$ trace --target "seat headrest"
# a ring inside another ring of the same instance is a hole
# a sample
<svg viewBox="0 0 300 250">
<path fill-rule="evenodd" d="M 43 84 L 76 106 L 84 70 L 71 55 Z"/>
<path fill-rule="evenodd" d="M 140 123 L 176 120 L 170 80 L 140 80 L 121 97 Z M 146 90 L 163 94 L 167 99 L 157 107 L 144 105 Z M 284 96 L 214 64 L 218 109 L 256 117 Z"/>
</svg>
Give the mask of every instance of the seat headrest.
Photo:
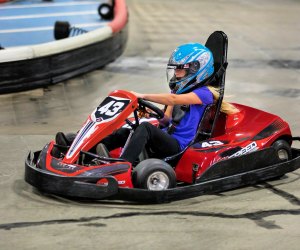
<svg viewBox="0 0 300 250">
<path fill-rule="evenodd" d="M 224 32 L 220 31 L 216 31 L 212 33 L 207 40 L 205 46 L 210 49 L 213 55 L 214 59 L 214 65 L 215 69 L 214 73 L 216 73 L 220 68 L 220 66 L 227 62 L 227 53 L 228 41 L 227 36 Z"/>
</svg>

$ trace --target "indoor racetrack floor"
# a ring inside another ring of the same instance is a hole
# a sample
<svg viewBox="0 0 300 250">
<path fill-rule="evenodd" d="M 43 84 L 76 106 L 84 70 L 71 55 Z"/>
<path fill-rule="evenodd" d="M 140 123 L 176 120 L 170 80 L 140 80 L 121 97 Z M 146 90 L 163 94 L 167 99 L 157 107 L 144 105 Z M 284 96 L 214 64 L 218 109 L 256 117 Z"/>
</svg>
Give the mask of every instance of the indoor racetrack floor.
<svg viewBox="0 0 300 250">
<path fill-rule="evenodd" d="M 154 205 L 132 204 L 120 201 L 81 202 L 42 194 L 24 182 L 24 160 L 29 150 L 38 150 L 53 138 L 57 131 L 77 131 L 95 106 L 111 91 L 117 89 L 127 89 L 139 92 L 168 92 L 165 76 L 166 63 L 173 49 L 179 44 L 190 41 L 205 42 L 210 33 L 216 30 L 223 30 L 229 37 L 228 66 L 226 78 L 226 95 L 228 100 L 252 106 L 279 115 L 290 124 L 294 136 L 300 136 L 300 66 L 299 62 L 300 52 L 299 42 L 300 38 L 300 2 L 292 0 L 283 1 L 277 0 L 228 0 L 204 1 L 192 0 L 188 1 L 172 0 L 127 0 L 130 16 L 129 39 L 126 51 L 118 60 L 104 68 L 51 87 L 27 92 L 0 96 L 0 154 L 1 158 L 0 173 L 0 249 L 170 249 L 277 249 L 297 250 L 300 244 L 300 170 L 290 173 L 281 179 L 214 195 L 208 195 L 166 204 Z M 293 145 L 299 147 L 299 142 Z"/>
</svg>

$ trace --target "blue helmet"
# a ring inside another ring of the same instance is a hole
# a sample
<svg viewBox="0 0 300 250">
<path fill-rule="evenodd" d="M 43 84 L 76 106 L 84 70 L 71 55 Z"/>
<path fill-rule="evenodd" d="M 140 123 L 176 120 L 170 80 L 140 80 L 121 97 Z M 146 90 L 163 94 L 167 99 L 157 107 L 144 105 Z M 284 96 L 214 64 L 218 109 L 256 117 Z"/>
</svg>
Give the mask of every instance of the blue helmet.
<svg viewBox="0 0 300 250">
<path fill-rule="evenodd" d="M 190 43 L 179 46 L 175 49 L 170 58 L 167 67 L 167 79 L 169 86 L 173 93 L 179 94 L 188 92 L 193 88 L 201 86 L 207 78 L 208 78 L 213 74 L 214 70 L 214 63 L 213 56 L 210 50 L 204 46 L 198 43 Z"/>
</svg>

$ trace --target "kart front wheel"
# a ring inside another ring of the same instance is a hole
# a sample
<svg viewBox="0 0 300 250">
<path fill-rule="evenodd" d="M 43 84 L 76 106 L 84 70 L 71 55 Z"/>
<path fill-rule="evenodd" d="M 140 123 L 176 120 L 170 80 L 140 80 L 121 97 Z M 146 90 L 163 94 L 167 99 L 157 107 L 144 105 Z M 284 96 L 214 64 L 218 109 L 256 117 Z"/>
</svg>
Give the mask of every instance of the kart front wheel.
<svg viewBox="0 0 300 250">
<path fill-rule="evenodd" d="M 281 162 L 287 161 L 291 159 L 292 157 L 291 147 L 289 143 L 287 141 L 283 140 L 276 140 L 272 145 L 272 146 L 276 151 L 278 160 Z"/>
<path fill-rule="evenodd" d="M 176 177 L 175 172 L 171 166 L 165 162 L 161 160 L 157 159 L 148 159 L 141 162 L 134 168 L 132 177 L 133 181 L 134 187 L 156 191 L 168 189 L 176 187 Z"/>
</svg>

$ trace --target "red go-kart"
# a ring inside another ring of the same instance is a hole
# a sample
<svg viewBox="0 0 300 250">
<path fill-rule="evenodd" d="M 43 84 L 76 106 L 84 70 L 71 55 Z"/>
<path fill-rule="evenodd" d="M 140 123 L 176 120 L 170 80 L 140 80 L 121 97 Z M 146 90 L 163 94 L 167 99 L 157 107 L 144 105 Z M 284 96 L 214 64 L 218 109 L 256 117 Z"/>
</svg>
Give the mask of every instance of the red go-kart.
<svg viewBox="0 0 300 250">
<path fill-rule="evenodd" d="M 240 104 L 234 104 L 239 110 L 238 114 L 226 115 L 220 111 L 220 105 L 223 97 L 227 62 L 227 36 L 222 31 L 215 31 L 207 40 L 206 45 L 213 52 L 215 64 L 215 72 L 209 82 L 220 89 L 220 97 L 217 103 L 207 107 L 198 127 L 198 131 L 192 142 L 181 152 L 163 159 L 151 158 L 151 148 L 144 151 L 135 167 L 128 162 L 120 158 L 122 148 L 111 151 L 108 156 L 101 156 L 94 151 L 96 145 L 104 138 L 115 130 L 123 126 L 129 127 L 133 130 L 142 122 L 150 122 L 159 127 L 158 119 L 163 118 L 163 112 L 153 104 L 137 97 L 131 93 L 123 90 L 118 90 L 110 93 L 90 115 L 69 146 L 58 145 L 53 141 L 49 142 L 42 150 L 29 154 L 25 162 L 25 180 L 30 184 L 43 192 L 68 197 L 90 199 L 120 199 L 144 202 L 166 202 L 211 193 L 219 192 L 279 177 L 300 167 L 300 150 L 291 147 L 292 140 L 299 140 L 299 137 L 293 137 L 288 124 L 278 116 Z M 152 119 L 140 119 L 139 111 L 151 113 Z"/>
</svg>

